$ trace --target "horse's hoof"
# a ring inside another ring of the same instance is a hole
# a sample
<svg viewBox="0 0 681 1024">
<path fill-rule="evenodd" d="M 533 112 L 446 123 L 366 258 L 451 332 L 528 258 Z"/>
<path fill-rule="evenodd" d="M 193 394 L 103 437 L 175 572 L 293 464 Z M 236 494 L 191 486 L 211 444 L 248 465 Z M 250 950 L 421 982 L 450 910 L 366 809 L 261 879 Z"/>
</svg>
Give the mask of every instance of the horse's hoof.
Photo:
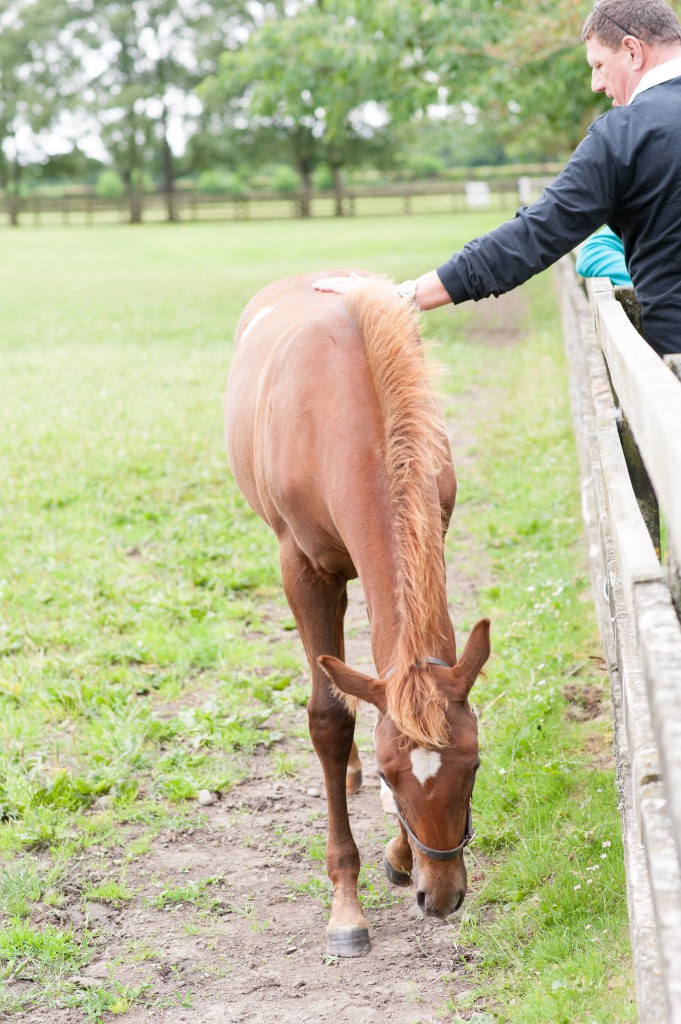
<svg viewBox="0 0 681 1024">
<path fill-rule="evenodd" d="M 331 956 L 346 957 L 357 957 L 364 956 L 370 951 L 371 945 L 367 928 L 344 928 L 327 934 L 327 954 Z"/>
<path fill-rule="evenodd" d="M 386 856 L 384 856 L 383 865 L 386 876 L 391 883 L 398 886 L 408 886 L 412 884 L 412 876 L 407 872 L 401 871 L 395 868 L 390 862 Z"/>
<path fill-rule="evenodd" d="M 360 769 L 356 771 L 348 771 L 346 777 L 346 795 L 351 796 L 357 795 L 360 792 L 363 780 L 362 775 L 362 770 Z"/>
</svg>

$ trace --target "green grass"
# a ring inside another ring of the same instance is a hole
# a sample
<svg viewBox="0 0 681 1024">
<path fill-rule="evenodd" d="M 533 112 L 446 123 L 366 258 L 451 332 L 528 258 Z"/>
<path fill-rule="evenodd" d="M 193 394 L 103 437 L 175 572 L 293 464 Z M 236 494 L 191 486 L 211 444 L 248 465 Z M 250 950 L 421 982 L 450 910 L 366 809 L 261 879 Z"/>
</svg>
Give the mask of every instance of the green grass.
<svg viewBox="0 0 681 1024">
<path fill-rule="evenodd" d="M 0 1014 L 37 1004 L 80 1006 L 85 1020 L 147 998 L 111 983 L 81 992 L 65 980 L 91 957 L 94 939 L 44 925 L 40 914 L 63 899 L 65 879 L 92 846 L 106 853 L 127 837 L 126 860 L 145 856 L 159 831 L 201 827 L 194 799 L 199 790 L 225 791 L 245 776 L 255 747 L 272 747 L 272 773 L 284 777 L 296 769 L 291 757 L 279 751 L 271 714 L 306 702 L 303 655 L 295 632 L 273 642 L 272 617 L 286 630 L 291 620 L 281 595 L 275 539 L 248 510 L 230 480 L 222 448 L 220 405 L 236 319 L 251 294 L 272 279 L 302 270 L 362 266 L 403 279 L 428 269 L 500 219 L 495 213 L 311 222 L 45 229 L 0 232 L 4 284 L 0 360 L 0 921 L 5 938 L 0 969 Z M 480 613 L 492 617 L 494 658 L 473 692 L 480 716 L 483 764 L 475 794 L 478 868 L 458 941 L 475 952 L 465 984 L 501 1022 L 623 1022 L 633 1020 L 621 845 L 614 778 L 594 762 L 593 749 L 608 742 L 608 722 L 576 723 L 567 720 L 563 685 L 604 682 L 592 658 L 599 650 L 583 555 L 578 483 L 556 313 L 547 277 L 523 290 L 529 305 L 526 340 L 515 346 L 490 348 L 467 336 L 471 309 L 438 311 L 426 319 L 427 332 L 441 338 L 447 400 L 467 414 L 456 454 L 473 431 L 448 549 L 464 580 L 479 573 L 491 580 L 464 621 L 454 623 L 462 639 Z M 99 880 L 79 898 L 128 900 L 125 883 L 113 880 L 108 898 Z M 385 905 L 382 883 L 369 873 L 363 889 L 368 906 Z M 11 982 L 23 955 L 36 979 L 20 990 Z M 323 853 L 310 835 L 288 844 L 316 861 Z M 469 1012 L 453 999 L 450 1020 Z M 189 902 L 213 900 L 208 888 Z M 327 899 L 323 882 L 310 895 Z"/>
<path fill-rule="evenodd" d="M 151 906 L 161 909 L 187 904 L 191 904 L 203 910 L 214 911 L 222 902 L 220 898 L 212 895 L 208 890 L 212 886 L 221 881 L 221 879 L 212 877 L 189 882 L 185 885 L 179 886 L 168 885 L 156 896 L 147 901 Z"/>
<path fill-rule="evenodd" d="M 453 340 L 443 353 L 451 372 L 460 380 L 481 382 L 496 400 L 478 411 L 476 435 L 448 545 L 454 562 L 469 570 L 471 558 L 484 561 L 491 583 L 478 597 L 480 613 L 491 616 L 494 655 L 471 696 L 479 711 L 483 764 L 476 787 L 474 806 L 478 836 L 474 849 L 484 868 L 484 878 L 474 888 L 460 927 L 460 941 L 479 950 L 471 990 L 495 1010 L 495 1020 L 520 1024 L 622 1022 L 636 1019 L 630 977 L 622 846 L 614 774 L 594 763 L 594 751 L 607 754 L 610 749 L 610 719 L 577 724 L 567 717 L 564 685 L 605 687 L 609 684 L 598 665 L 599 647 L 584 556 L 578 482 L 554 299 L 544 277 L 527 286 L 527 338 L 520 347 L 477 350 Z M 474 621 L 459 624 L 466 632 Z"/>
</svg>

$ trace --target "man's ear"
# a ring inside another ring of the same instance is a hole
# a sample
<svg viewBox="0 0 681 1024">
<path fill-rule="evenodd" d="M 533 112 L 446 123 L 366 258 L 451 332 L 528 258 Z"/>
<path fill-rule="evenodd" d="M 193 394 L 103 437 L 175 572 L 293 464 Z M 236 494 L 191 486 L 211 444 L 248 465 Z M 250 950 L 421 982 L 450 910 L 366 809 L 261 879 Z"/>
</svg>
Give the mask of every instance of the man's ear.
<svg viewBox="0 0 681 1024">
<path fill-rule="evenodd" d="M 453 685 L 457 693 L 457 699 L 465 700 L 490 655 L 491 650 L 490 639 L 490 620 L 485 618 L 478 621 L 474 627 L 465 646 L 462 656 L 453 669 Z"/>
<path fill-rule="evenodd" d="M 621 44 L 627 51 L 630 59 L 635 70 L 640 69 L 644 63 L 644 57 L 643 48 L 640 40 L 633 36 L 625 36 Z"/>
<path fill-rule="evenodd" d="M 343 694 L 360 699 L 374 705 L 378 710 L 385 714 L 386 710 L 385 687 L 381 681 L 356 671 L 341 661 L 332 656 L 324 655 L 317 659 L 320 666 L 331 681 Z"/>
</svg>

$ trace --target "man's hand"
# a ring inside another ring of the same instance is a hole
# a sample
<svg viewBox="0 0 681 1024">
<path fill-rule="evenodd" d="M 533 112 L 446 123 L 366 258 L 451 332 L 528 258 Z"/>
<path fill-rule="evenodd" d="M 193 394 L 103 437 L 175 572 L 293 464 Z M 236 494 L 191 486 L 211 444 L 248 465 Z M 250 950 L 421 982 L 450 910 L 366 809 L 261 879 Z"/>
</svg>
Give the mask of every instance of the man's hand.
<svg viewBox="0 0 681 1024">
<path fill-rule="evenodd" d="M 319 279 L 312 284 L 313 290 L 341 294 L 345 294 L 351 291 L 358 286 L 366 282 L 371 279 L 352 272 L 350 275 L 342 277 L 332 277 Z"/>
</svg>

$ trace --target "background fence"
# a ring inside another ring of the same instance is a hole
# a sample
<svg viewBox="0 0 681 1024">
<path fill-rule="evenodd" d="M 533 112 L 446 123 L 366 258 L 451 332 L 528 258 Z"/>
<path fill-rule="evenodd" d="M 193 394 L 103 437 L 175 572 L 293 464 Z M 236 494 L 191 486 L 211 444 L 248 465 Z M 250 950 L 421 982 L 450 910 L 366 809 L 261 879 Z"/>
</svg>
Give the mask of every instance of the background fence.
<svg viewBox="0 0 681 1024">
<path fill-rule="evenodd" d="M 681 357 L 668 357 L 666 365 L 641 338 L 635 327 L 638 310 L 631 290 L 613 288 L 607 279 L 594 279 L 584 288 L 569 257 L 559 264 L 560 290 L 566 352 L 570 363 L 572 409 L 581 462 L 584 521 L 588 540 L 591 575 L 602 640 L 611 676 L 616 754 L 639 1019 L 642 1024 L 681 1024 L 681 624 L 681 585 L 678 568 L 681 564 L 681 380 L 675 376 Z"/>
<path fill-rule="evenodd" d="M 552 179 L 522 177 L 518 179 L 492 181 L 403 183 L 377 188 L 348 188 L 336 193 L 314 191 L 309 195 L 309 215 L 313 217 L 446 213 L 485 209 L 511 211 L 532 201 Z M 204 194 L 178 191 L 171 196 L 161 193 L 138 195 L 134 201 L 135 212 L 142 221 L 156 222 L 170 219 L 188 221 L 279 219 L 301 217 L 303 208 L 302 193 L 258 192 L 238 196 L 229 194 Z M 105 199 L 90 195 L 58 197 L 31 196 L 25 197 L 7 196 L 0 198 L 0 223 L 15 225 L 125 223 L 131 221 L 131 200 L 129 196 Z"/>
</svg>

